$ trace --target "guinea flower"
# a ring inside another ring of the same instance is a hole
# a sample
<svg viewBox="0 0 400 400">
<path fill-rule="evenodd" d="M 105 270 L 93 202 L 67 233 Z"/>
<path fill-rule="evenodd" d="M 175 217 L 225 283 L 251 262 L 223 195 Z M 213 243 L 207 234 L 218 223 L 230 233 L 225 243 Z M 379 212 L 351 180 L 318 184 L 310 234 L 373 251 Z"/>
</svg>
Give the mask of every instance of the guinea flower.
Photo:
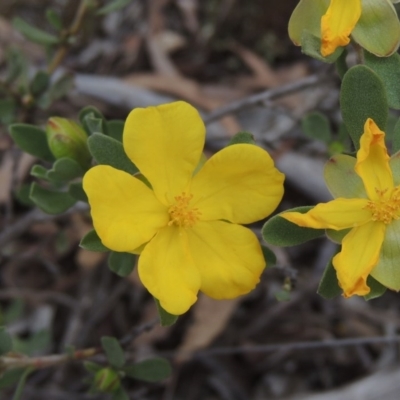
<svg viewBox="0 0 400 400">
<path fill-rule="evenodd" d="M 320 39 L 321 43 L 320 52 L 322 56 L 327 57 L 334 53 L 337 48 L 348 45 L 351 38 L 368 51 L 378 56 L 389 56 L 397 50 L 400 40 L 400 24 L 394 7 L 391 0 L 300 0 L 289 21 L 289 36 L 296 45 L 303 45 L 305 31 Z"/>
<path fill-rule="evenodd" d="M 275 168 L 273 161 L 267 152 L 259 147 L 249 144 L 237 144 L 229 146 L 216 153 L 199 168 L 205 140 L 205 127 L 197 111 L 186 102 L 175 102 L 157 107 L 136 108 L 129 115 L 126 121 L 123 134 L 123 145 L 126 153 L 151 185 L 147 185 L 137 177 L 107 165 L 97 165 L 86 173 L 83 180 L 83 186 L 89 200 L 94 227 L 104 245 L 113 251 L 139 253 L 138 272 L 142 283 L 168 313 L 179 315 L 185 313 L 196 300 L 199 290 L 215 299 L 230 299 L 247 293 L 255 287 L 265 266 L 265 260 L 257 237 L 251 230 L 242 226 L 264 218 L 274 211 L 282 198 L 284 175 Z"/>
<path fill-rule="evenodd" d="M 306 213 L 288 212 L 279 215 L 298 226 L 321 229 L 345 230 L 341 250 L 332 260 L 340 286 L 343 290 L 345 297 L 368 294 L 370 289 L 366 282 L 369 275 L 386 287 L 399 292 L 400 288 L 400 153 L 396 153 L 393 157 L 389 158 L 384 140 L 385 134 L 377 126 L 372 119 L 368 119 L 364 126 L 364 132 L 360 140 L 360 148 L 357 153 L 357 158 L 345 155 L 336 155 L 326 164 L 325 177 L 331 193 L 337 198 L 327 203 L 319 204 Z"/>
</svg>

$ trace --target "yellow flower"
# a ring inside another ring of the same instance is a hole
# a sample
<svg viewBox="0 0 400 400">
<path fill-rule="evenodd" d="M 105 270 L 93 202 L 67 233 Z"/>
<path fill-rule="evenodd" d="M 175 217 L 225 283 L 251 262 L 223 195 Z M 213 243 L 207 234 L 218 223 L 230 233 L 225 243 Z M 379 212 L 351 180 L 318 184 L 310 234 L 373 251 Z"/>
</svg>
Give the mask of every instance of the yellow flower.
<svg viewBox="0 0 400 400">
<path fill-rule="evenodd" d="M 378 56 L 388 56 L 394 53 L 400 45 L 400 25 L 395 8 L 390 0 L 300 0 L 289 21 L 289 36 L 296 45 L 304 45 L 307 40 L 307 33 L 321 40 L 320 53 L 325 57 L 330 56 L 339 47 L 346 46 L 350 41 L 350 35 L 361 47 Z"/>
<path fill-rule="evenodd" d="M 126 121 L 123 136 L 123 145 L 127 155 L 151 184 L 151 189 L 136 177 L 106 165 L 99 165 L 88 171 L 84 177 L 83 185 L 89 199 L 94 227 L 105 246 L 117 252 L 136 252 L 141 249 L 138 265 L 139 278 L 151 294 L 160 301 L 162 307 L 172 314 L 178 315 L 186 312 L 195 301 L 199 290 L 216 299 L 230 299 L 249 292 L 256 286 L 265 264 L 259 241 L 252 231 L 238 224 L 247 224 L 265 218 L 276 208 L 282 197 L 284 175 L 275 169 L 273 161 L 266 151 L 252 144 L 238 144 L 229 146 L 214 155 L 197 171 L 205 140 L 205 127 L 197 111 L 185 102 L 176 102 L 156 107 L 133 109 Z"/>
<path fill-rule="evenodd" d="M 346 46 L 350 41 L 349 37 L 361 15 L 361 0 L 331 0 L 328 8 L 326 12 L 322 17 L 321 22 L 321 54 L 325 57 L 333 53 L 337 47 Z"/>
<path fill-rule="evenodd" d="M 384 140 L 385 133 L 380 130 L 371 118 L 364 124 L 364 132 L 360 140 L 360 148 L 357 154 L 357 159 L 346 155 L 334 156 L 326 166 L 325 175 L 330 190 L 337 198 L 327 203 L 319 204 L 305 214 L 289 212 L 280 215 L 286 219 L 302 227 L 339 230 L 350 229 L 343 239 L 341 251 L 332 259 L 339 283 L 346 297 L 354 295 L 367 295 L 370 290 L 366 282 L 369 275 L 388 288 L 400 291 L 400 152 L 389 159 Z"/>
</svg>

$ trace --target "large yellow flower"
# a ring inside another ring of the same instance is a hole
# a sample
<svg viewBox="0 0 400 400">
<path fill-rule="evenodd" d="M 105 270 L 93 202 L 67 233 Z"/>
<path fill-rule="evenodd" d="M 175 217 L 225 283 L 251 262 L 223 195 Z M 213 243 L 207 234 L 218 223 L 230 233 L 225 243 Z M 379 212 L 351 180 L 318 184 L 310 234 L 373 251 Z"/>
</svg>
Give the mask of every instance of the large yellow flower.
<svg viewBox="0 0 400 400">
<path fill-rule="evenodd" d="M 334 156 L 327 165 L 325 175 L 329 175 L 328 186 L 336 199 L 327 203 L 319 204 L 305 214 L 289 212 L 280 215 L 286 219 L 302 227 L 339 230 L 350 229 L 343 239 L 341 251 L 333 258 L 333 265 L 336 270 L 339 283 L 346 297 L 354 295 L 367 295 L 370 290 L 366 282 L 369 275 L 388 288 L 400 291 L 400 152 L 389 159 L 384 140 L 385 133 L 380 131 L 372 119 L 368 119 L 365 124 L 363 134 L 360 140 L 360 148 L 357 154 L 357 159 L 346 155 Z"/>
<path fill-rule="evenodd" d="M 153 296 L 158 299 L 165 310 L 176 315 L 186 312 L 195 301 L 199 290 L 216 299 L 228 299 L 247 293 L 255 287 L 265 264 L 259 241 L 252 231 L 238 224 L 247 224 L 265 218 L 276 208 L 282 197 L 284 176 L 274 166 L 273 161 L 266 151 L 252 144 L 239 144 L 228 146 L 214 155 L 196 172 L 202 155 L 205 138 L 205 127 L 197 111 L 185 102 L 177 102 L 156 107 L 137 108 L 130 113 L 124 126 L 123 141 L 125 152 L 151 184 L 151 189 L 135 176 L 105 165 L 96 166 L 87 172 L 83 181 L 84 190 L 88 195 L 94 227 L 104 245 L 115 251 L 136 253 L 138 248 L 143 248 L 139 256 L 138 270 L 141 281 Z"/>
<path fill-rule="evenodd" d="M 350 41 L 350 36 L 361 46 L 370 52 L 378 56 L 389 56 L 397 50 L 400 42 L 400 24 L 391 0 L 300 0 L 289 21 L 289 36 L 296 45 L 303 45 L 306 39 L 305 32 L 321 40 L 320 52 L 325 57 L 333 54 L 338 47 L 346 46 Z"/>
</svg>

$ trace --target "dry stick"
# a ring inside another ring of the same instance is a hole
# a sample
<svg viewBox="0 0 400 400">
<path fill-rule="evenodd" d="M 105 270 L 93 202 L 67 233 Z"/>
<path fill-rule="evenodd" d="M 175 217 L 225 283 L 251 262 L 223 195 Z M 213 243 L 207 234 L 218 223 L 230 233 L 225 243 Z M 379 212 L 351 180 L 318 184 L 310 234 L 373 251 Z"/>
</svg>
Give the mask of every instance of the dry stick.
<svg viewBox="0 0 400 400">
<path fill-rule="evenodd" d="M 50 63 L 47 68 L 47 73 L 52 74 L 62 62 L 67 54 L 69 48 L 68 39 L 73 36 L 77 34 L 82 26 L 87 10 L 88 12 L 87 2 L 88 1 L 82 0 L 79 6 L 73 21 L 70 27 L 64 34 L 64 42 L 60 48 L 58 49 Z"/>
<path fill-rule="evenodd" d="M 77 360 L 81 360 L 89 358 L 103 351 L 101 347 L 94 347 L 92 348 L 75 351 L 71 354 L 63 354 L 53 355 L 34 357 L 16 357 L 4 356 L 0 357 L 0 371 L 2 371 L 14 368 L 23 368 L 32 367 L 36 369 L 40 369 L 62 364 L 72 361 Z"/>
<path fill-rule="evenodd" d="M 234 347 L 224 347 L 207 349 L 199 351 L 194 355 L 195 358 L 198 353 L 199 356 L 210 355 L 227 355 L 243 353 L 260 353 L 281 351 L 305 350 L 326 348 L 341 347 L 356 346 L 370 344 L 387 344 L 400 342 L 400 335 L 394 336 L 386 336 L 368 337 L 338 339 L 315 341 L 309 341 L 279 344 L 258 345 Z M 169 356 L 173 355 L 170 351 Z M 167 353 L 162 353 L 159 355 L 163 355 Z"/>
<path fill-rule="evenodd" d="M 32 367 L 35 369 L 40 369 L 63 364 L 73 361 L 85 360 L 103 352 L 101 347 L 86 348 L 88 349 L 77 350 L 71 353 L 47 355 L 48 356 L 30 357 L 21 357 L 20 355 L 12 357 L 6 355 L 0 357 L 0 372 L 15 368 L 25 368 Z M 132 341 L 142 334 L 151 330 L 160 322 L 158 318 L 139 326 L 135 328 L 119 341 L 122 347 L 126 347 L 130 345 Z"/>
<path fill-rule="evenodd" d="M 208 124 L 225 116 L 239 111 L 240 110 L 281 97 L 315 86 L 329 80 L 328 74 L 319 74 L 317 75 L 312 75 L 298 81 L 287 84 L 283 86 L 265 91 L 230 103 L 215 110 L 204 117 L 205 124 Z"/>
<path fill-rule="evenodd" d="M 61 214 L 53 215 L 47 214 L 37 208 L 30 211 L 13 224 L 9 226 L 6 230 L 0 234 L 0 249 L 10 241 L 25 232 L 33 224 L 37 222 L 42 222 L 54 220 L 65 216 L 75 212 L 80 212 L 88 210 L 88 205 L 78 202 L 77 204 L 65 212 Z"/>
</svg>

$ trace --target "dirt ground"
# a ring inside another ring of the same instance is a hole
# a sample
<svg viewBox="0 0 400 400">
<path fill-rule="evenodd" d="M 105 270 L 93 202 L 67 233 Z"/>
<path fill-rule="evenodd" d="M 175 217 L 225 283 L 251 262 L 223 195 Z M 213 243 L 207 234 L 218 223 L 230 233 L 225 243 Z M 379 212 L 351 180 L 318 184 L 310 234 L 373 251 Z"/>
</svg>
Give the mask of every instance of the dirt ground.
<svg viewBox="0 0 400 400">
<path fill-rule="evenodd" d="M 379 299 L 367 302 L 360 298 L 326 300 L 315 293 L 326 264 L 337 250 L 336 245 L 323 238 L 290 248 L 271 248 L 277 255 L 277 266 L 265 269 L 261 282 L 253 292 L 239 299 L 218 302 L 203 296 L 173 327 L 147 326 L 157 315 L 155 304 L 134 273 L 128 279 L 121 279 L 107 268 L 107 254 L 88 252 L 78 247 L 81 237 L 92 228 L 89 211 L 76 210 L 57 217 L 46 215 L 17 201 L 15 194 L 20 185 L 33 181 L 28 171 L 36 160 L 15 148 L 4 124 L 0 127 L 0 324 L 5 324 L 21 350 L 35 356 L 63 353 L 67 345 L 82 349 L 98 345 L 103 335 L 123 338 L 134 330 L 134 338 L 127 349 L 128 358 L 136 361 L 152 356 L 164 356 L 172 362 L 173 374 L 168 380 L 153 384 L 130 380 L 123 383 L 131 399 L 154 400 L 268 400 L 397 399 L 400 387 L 399 350 L 400 307 L 397 293 L 389 292 Z M 258 144 L 268 149 L 278 166 L 286 175 L 285 196 L 277 211 L 301 205 L 311 205 L 330 198 L 322 178 L 322 166 L 329 156 L 326 144 L 306 137 L 301 128 L 301 117 L 317 109 L 329 118 L 333 131 L 337 131 L 340 118 L 338 99 L 340 82 L 333 68 L 303 56 L 287 37 L 287 23 L 297 0 L 275 1 L 255 0 L 133 0 L 125 8 L 103 17 L 89 16 L 60 68 L 75 75 L 74 88 L 49 108 L 18 116 L 25 122 L 43 125 L 50 115 L 76 119 L 80 108 L 90 104 L 96 106 L 108 119 L 124 119 L 133 107 L 158 104 L 177 99 L 184 99 L 202 111 L 208 129 L 206 153 L 210 155 L 227 144 L 235 133 L 245 130 L 253 133 Z M 34 69 L 46 65 L 46 53 L 41 46 L 29 43 L 12 28 L 11 20 L 17 16 L 51 33 L 51 28 L 43 16 L 48 6 L 61 14 L 64 24 L 70 24 L 79 2 L 71 0 L 3 0 L 0 4 L 0 78 L 6 67 L 6 49 L 13 45 L 22 49 Z M 108 394 L 88 394 L 82 362 L 40 369 L 28 378 L 22 400 L 109 399 Z M 289 94 L 280 90 L 312 78 L 318 83 Z M 274 94 L 256 102 L 252 95 L 266 92 Z M 0 399 L 12 399 L 13 390 L 4 389 Z M 262 239 L 260 223 L 251 226 Z M 103 363 L 105 357 L 99 354 L 94 360 Z M 229 112 L 223 107 L 237 105 Z"/>
</svg>

